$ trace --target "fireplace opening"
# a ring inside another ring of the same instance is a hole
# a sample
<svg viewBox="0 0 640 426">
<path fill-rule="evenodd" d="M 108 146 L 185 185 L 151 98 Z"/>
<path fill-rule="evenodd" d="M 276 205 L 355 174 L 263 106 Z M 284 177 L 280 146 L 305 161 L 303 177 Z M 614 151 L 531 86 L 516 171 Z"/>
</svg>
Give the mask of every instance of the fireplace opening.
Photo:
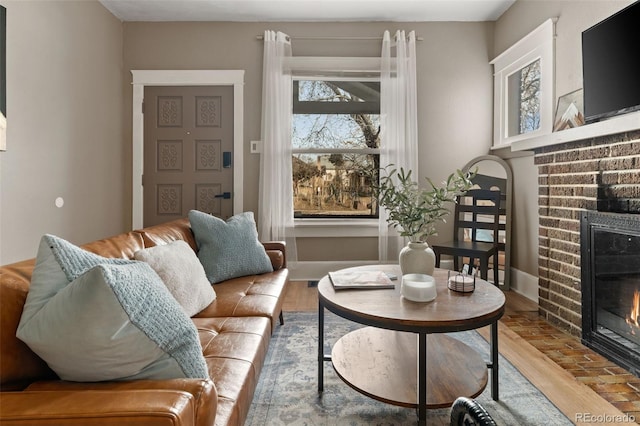
<svg viewBox="0 0 640 426">
<path fill-rule="evenodd" d="M 582 214 L 581 223 L 582 340 L 584 344 L 640 377 L 640 216 L 631 214 L 610 213 L 587 211 Z"/>
</svg>

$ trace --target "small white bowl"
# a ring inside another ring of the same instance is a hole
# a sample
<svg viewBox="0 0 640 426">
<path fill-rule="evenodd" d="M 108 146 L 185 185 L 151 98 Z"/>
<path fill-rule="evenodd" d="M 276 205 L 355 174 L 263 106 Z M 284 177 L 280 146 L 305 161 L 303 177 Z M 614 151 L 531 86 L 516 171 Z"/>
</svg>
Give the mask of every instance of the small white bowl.
<svg viewBox="0 0 640 426">
<path fill-rule="evenodd" d="M 435 280 L 432 276 L 423 274 L 406 274 L 402 276 L 401 291 L 401 295 L 408 300 L 418 302 L 429 302 L 435 299 L 437 294 L 436 289 Z"/>
</svg>

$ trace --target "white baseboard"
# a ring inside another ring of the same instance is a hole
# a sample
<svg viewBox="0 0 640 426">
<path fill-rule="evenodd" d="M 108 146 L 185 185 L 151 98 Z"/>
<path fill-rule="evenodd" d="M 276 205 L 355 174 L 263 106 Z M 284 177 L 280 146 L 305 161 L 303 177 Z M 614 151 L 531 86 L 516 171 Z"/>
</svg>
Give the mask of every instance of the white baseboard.
<svg viewBox="0 0 640 426">
<path fill-rule="evenodd" d="M 515 292 L 531 300 L 536 303 L 538 303 L 538 277 L 511 267 L 511 284 L 510 289 Z"/>
<path fill-rule="evenodd" d="M 308 261 L 288 262 L 287 268 L 288 267 L 290 274 L 289 279 L 292 281 L 310 281 L 319 280 L 324 276 L 328 274 L 328 272 L 346 268 L 371 264 L 377 264 L 381 262 L 377 261 L 357 261 Z"/>
<path fill-rule="evenodd" d="M 378 261 L 355 261 L 309 261 L 289 262 L 288 267 L 290 274 L 290 280 L 295 281 L 312 281 L 319 280 L 329 272 L 346 268 L 371 264 L 378 264 Z M 518 293 L 538 304 L 538 277 L 532 275 L 514 268 L 511 268 L 511 291 Z M 453 267 L 452 260 L 442 260 L 440 267 L 445 269 Z"/>
<path fill-rule="evenodd" d="M 510 290 L 519 294 L 536 303 L 538 303 L 538 277 L 511 267 L 510 284 Z M 453 269 L 453 260 L 441 260 L 441 268 L 448 269 Z M 503 278 L 502 273 L 504 272 L 500 270 L 500 281 L 502 282 Z M 491 269 L 489 272 L 489 276 L 491 276 Z"/>
</svg>

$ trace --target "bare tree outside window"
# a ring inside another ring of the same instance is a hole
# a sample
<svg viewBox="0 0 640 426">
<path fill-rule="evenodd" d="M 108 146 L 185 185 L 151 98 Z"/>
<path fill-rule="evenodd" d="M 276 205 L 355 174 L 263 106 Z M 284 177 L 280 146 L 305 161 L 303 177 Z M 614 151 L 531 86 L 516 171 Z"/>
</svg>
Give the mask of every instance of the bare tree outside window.
<svg viewBox="0 0 640 426">
<path fill-rule="evenodd" d="M 531 132 L 538 129 L 540 125 L 540 59 L 521 69 L 520 74 L 520 134 Z"/>
<path fill-rule="evenodd" d="M 378 207 L 372 195 L 372 187 L 378 178 L 380 137 L 379 110 L 380 82 L 338 81 L 325 81 L 305 80 L 294 82 L 294 111 L 292 124 L 293 164 L 294 216 L 299 218 L 310 217 L 378 217 Z"/>
<path fill-rule="evenodd" d="M 540 64 L 540 60 L 538 59 L 515 72 L 508 77 L 508 87 L 509 129 L 508 136 L 514 136 L 532 132 L 539 129 L 541 123 L 540 106 L 541 93 L 540 86 L 541 75 Z"/>
</svg>

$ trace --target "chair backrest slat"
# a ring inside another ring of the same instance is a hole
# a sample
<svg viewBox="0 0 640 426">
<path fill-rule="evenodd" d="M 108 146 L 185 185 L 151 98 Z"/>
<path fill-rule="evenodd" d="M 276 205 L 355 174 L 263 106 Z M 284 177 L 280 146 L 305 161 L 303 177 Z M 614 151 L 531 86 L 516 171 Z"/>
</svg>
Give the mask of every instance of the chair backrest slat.
<svg viewBox="0 0 640 426">
<path fill-rule="evenodd" d="M 497 246 L 499 243 L 499 231 L 505 229 L 505 223 L 500 223 L 501 209 L 504 213 L 504 209 L 501 207 L 503 196 L 499 190 L 472 189 L 460 197 L 456 205 L 454 217 L 454 238 L 456 241 L 464 239 L 464 231 L 469 230 L 469 237 L 471 241 L 492 242 Z M 488 234 L 484 231 L 490 231 Z"/>
</svg>

